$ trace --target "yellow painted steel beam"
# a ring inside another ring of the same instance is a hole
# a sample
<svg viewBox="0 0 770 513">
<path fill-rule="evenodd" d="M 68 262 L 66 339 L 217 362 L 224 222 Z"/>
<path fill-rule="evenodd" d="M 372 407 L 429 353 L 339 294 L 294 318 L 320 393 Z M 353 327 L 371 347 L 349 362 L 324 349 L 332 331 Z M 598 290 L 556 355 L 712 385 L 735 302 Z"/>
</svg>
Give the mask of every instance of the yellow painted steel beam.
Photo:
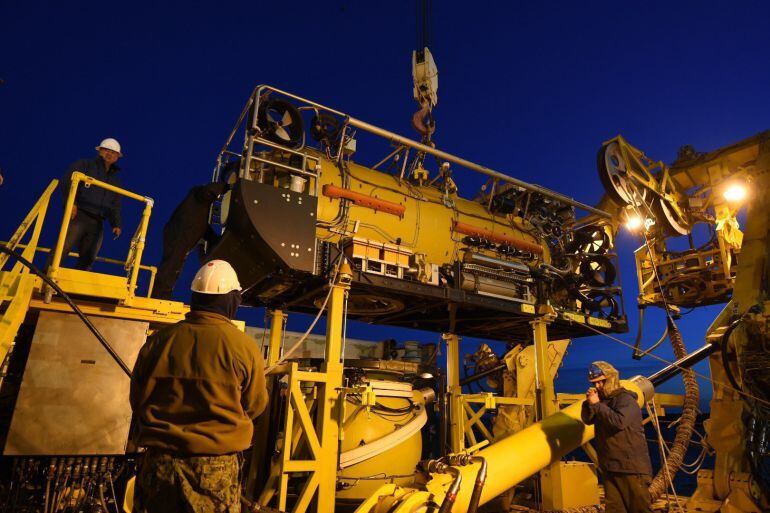
<svg viewBox="0 0 770 513">
<path fill-rule="evenodd" d="M 141 197 L 145 204 L 137 233 L 132 242 L 132 250 L 126 262 L 130 264 L 128 289 L 130 296 L 135 296 L 136 288 L 143 253 L 146 243 L 146 236 L 149 226 L 149 221 L 154 203 L 152 199 Z"/>
<path fill-rule="evenodd" d="M 267 364 L 268 366 L 276 364 L 280 360 L 282 343 L 284 334 L 285 325 L 287 317 L 280 309 L 268 311 L 271 318 Z"/>
<path fill-rule="evenodd" d="M 446 341 L 447 347 L 447 390 L 449 397 L 449 414 L 450 418 L 449 429 L 449 441 L 452 452 L 458 453 L 464 450 L 464 443 L 465 429 L 464 424 L 465 414 L 463 408 L 463 400 L 459 374 L 460 356 L 459 346 L 460 342 L 460 338 L 456 335 L 450 333 L 446 333 L 441 336 Z"/>
<path fill-rule="evenodd" d="M 155 300 L 144 298 L 135 299 L 145 299 L 150 304 L 131 307 L 103 302 L 75 300 L 77 305 L 85 315 L 147 321 L 153 324 L 172 324 L 183 320 L 185 315 L 189 308 L 182 303 L 169 301 Z M 29 309 L 65 312 L 73 312 L 72 308 L 60 298 L 54 298 L 49 304 L 36 296 L 29 303 Z M 151 307 L 154 302 L 157 308 Z M 171 304 L 165 306 L 163 303 Z"/>
<path fill-rule="evenodd" d="M 547 329 L 548 325 L 555 316 L 553 310 L 542 317 L 531 322 L 533 333 L 535 361 L 535 379 L 538 420 L 554 415 L 559 409 L 553 381 L 553 376 L 550 371 L 551 365 L 551 360 L 548 353 L 549 347 Z M 547 510 L 556 510 L 564 508 L 565 498 L 562 494 L 564 476 L 562 467 L 557 459 L 541 471 L 542 506 Z"/>
<path fill-rule="evenodd" d="M 336 477 L 338 468 L 341 407 L 339 390 L 342 386 L 343 365 L 342 360 L 342 349 L 345 330 L 347 297 L 352 279 L 352 271 L 347 263 L 343 263 L 338 274 L 336 282 L 333 284 L 327 312 L 326 357 L 320 371 L 326 374 L 327 381 L 318 386 L 318 433 L 321 446 L 321 456 L 318 474 L 319 479 L 316 506 L 316 512 L 321 513 L 335 511 Z"/>
</svg>

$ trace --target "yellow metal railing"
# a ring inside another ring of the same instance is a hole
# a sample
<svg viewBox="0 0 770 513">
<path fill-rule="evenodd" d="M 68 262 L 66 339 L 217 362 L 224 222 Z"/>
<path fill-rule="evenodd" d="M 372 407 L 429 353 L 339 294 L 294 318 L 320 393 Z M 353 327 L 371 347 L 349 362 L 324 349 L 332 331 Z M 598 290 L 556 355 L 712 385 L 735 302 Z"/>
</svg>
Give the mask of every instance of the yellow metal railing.
<svg viewBox="0 0 770 513">
<path fill-rule="evenodd" d="M 51 196 L 58 185 L 58 180 L 53 180 L 48 186 L 14 233 L 5 245 L 10 249 L 13 250 L 20 246 L 21 239 L 26 235 L 30 228 L 34 224 L 33 231 L 29 241 L 25 247 L 22 256 L 28 260 L 33 257 L 42 229 L 43 224 Z M 0 269 L 1 271 L 10 256 L 7 254 L 0 254 Z M 20 272 L 23 267 L 21 264 L 17 263 L 13 270 Z"/>
<path fill-rule="evenodd" d="M 150 278 L 148 288 L 147 297 L 151 296 L 157 272 L 157 267 L 148 265 L 140 264 L 139 267 L 140 271 L 148 271 Z M 97 256 L 95 261 L 122 266 L 127 270 L 129 263 L 126 261 L 105 257 Z M 46 254 L 51 253 L 52 249 L 47 247 L 37 246 L 34 251 Z M 28 248 L 31 244 L 16 244 L 16 248 L 24 249 Z M 77 258 L 80 256 L 78 252 L 69 252 L 67 256 Z M 8 242 L 0 241 L 0 244 L 8 245 Z"/>
<path fill-rule="evenodd" d="M 116 186 L 95 179 L 77 171 L 71 174 L 71 185 L 65 204 L 63 217 L 59 237 L 56 244 L 48 274 L 54 280 L 59 272 L 64 244 L 71 219 L 78 186 L 82 182 L 84 187 L 99 187 L 128 198 L 144 203 L 144 207 L 138 229 L 132 241 L 128 256 L 125 263 L 128 274 L 128 292 L 130 296 L 134 295 L 141 264 L 141 259 L 145 244 L 149 220 L 154 202 L 151 198 L 139 195 Z"/>
</svg>

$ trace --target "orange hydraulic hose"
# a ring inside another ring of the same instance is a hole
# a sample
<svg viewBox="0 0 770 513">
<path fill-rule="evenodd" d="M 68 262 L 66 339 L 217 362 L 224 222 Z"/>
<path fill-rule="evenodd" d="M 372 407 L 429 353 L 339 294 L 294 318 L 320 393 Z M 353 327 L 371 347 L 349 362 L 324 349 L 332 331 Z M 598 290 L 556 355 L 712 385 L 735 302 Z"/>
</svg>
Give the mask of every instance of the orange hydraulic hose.
<svg viewBox="0 0 770 513">
<path fill-rule="evenodd" d="M 373 197 L 330 184 L 324 184 L 322 191 L 325 196 L 332 198 L 339 198 L 351 200 L 354 204 L 377 211 L 382 211 L 402 218 L 407 208 L 403 205 Z"/>
<path fill-rule="evenodd" d="M 496 233 L 486 229 L 461 222 L 455 220 L 453 229 L 457 232 L 465 235 L 482 237 L 494 242 L 507 244 L 517 249 L 528 252 L 540 255 L 543 253 L 543 249 L 540 245 L 502 234 Z"/>
</svg>

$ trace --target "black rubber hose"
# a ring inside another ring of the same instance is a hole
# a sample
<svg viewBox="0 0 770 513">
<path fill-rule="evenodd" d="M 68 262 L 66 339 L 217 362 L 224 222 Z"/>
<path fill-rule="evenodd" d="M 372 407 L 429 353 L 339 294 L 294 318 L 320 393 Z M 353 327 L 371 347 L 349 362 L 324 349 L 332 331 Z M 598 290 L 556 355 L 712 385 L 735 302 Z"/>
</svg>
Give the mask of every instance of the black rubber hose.
<svg viewBox="0 0 770 513">
<path fill-rule="evenodd" d="M 472 461 L 476 461 L 482 463 L 476 477 L 468 509 L 468 513 L 475 513 L 477 512 L 481 496 L 485 483 L 487 475 L 487 463 L 484 457 L 477 456 L 472 458 Z"/>
<path fill-rule="evenodd" d="M 742 391 L 742 387 L 738 383 L 729 364 L 727 357 L 727 350 L 730 336 L 735 329 L 740 323 L 740 319 L 733 322 L 727 329 L 723 335 L 721 341 L 721 359 L 725 372 L 727 378 L 733 388 L 738 391 Z"/>
<path fill-rule="evenodd" d="M 643 335 L 644 315 L 645 309 L 641 308 L 639 310 L 637 335 L 632 355 L 632 359 L 638 360 L 655 350 L 664 342 L 668 335 L 668 326 L 666 326 L 662 335 L 654 344 L 647 349 L 643 350 L 641 348 L 641 342 Z"/>
<path fill-rule="evenodd" d="M 450 513 L 455 502 L 460 489 L 462 477 L 461 473 L 455 467 L 447 467 L 444 472 L 455 475 L 454 479 L 448 489 L 443 500 L 438 513 Z"/>
<path fill-rule="evenodd" d="M 34 264 L 4 245 L 0 244 L 0 252 L 4 253 L 14 258 L 36 275 L 57 292 L 68 304 L 79 317 L 129 378 L 131 378 L 132 374 L 130 369 L 97 329 L 63 290 L 52 280 Z"/>
<path fill-rule="evenodd" d="M 699 390 L 696 377 L 693 371 L 688 369 L 681 372 L 685 388 L 685 392 L 681 418 L 676 430 L 675 438 L 665 465 L 654 478 L 649 488 L 650 493 L 653 501 L 657 500 L 668 488 L 669 480 L 673 480 L 674 476 L 680 467 L 689 444 L 696 421 L 699 401 Z M 684 358 L 687 353 L 681 334 L 673 321 L 669 316 L 668 321 L 668 328 L 669 336 L 676 359 Z"/>
</svg>

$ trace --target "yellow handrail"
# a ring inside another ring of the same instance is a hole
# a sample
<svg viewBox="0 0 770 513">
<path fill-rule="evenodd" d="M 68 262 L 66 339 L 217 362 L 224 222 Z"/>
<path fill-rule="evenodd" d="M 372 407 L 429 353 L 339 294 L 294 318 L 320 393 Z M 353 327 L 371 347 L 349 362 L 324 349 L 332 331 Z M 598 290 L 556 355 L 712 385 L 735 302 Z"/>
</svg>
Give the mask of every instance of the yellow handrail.
<svg viewBox="0 0 770 513">
<path fill-rule="evenodd" d="M 55 248 L 48 275 L 54 280 L 60 267 L 64 244 L 71 219 L 78 185 L 82 182 L 85 187 L 95 186 L 129 198 L 144 203 L 145 205 L 139 227 L 126 262 L 130 262 L 128 287 L 129 295 L 134 296 L 138 275 L 141 265 L 141 259 L 145 244 L 150 215 L 154 202 L 151 198 L 145 197 L 86 175 L 76 170 L 71 176 L 71 184 L 65 204 L 63 219 L 58 239 Z"/>
<path fill-rule="evenodd" d="M 42 228 L 43 223 L 51 197 L 58 184 L 58 180 L 53 179 L 48 186 L 11 237 L 8 242 L 4 243 L 11 250 L 21 246 L 19 243 L 26 234 L 34 221 L 35 225 L 28 246 L 32 247 L 36 247 Z M 8 259 L 7 253 L 0 255 L 0 271 L 3 267 Z M 31 259 L 25 250 L 24 258 Z M 35 251 L 31 250 L 32 254 Z"/>
<path fill-rule="evenodd" d="M 148 271 L 150 275 L 150 279 L 148 291 L 148 298 L 152 293 L 157 272 L 157 267 L 149 265 L 139 264 L 139 270 Z M 107 257 L 96 256 L 96 261 L 112 264 L 126 266 L 127 262 Z M 38 246 L 34 248 L 34 252 L 47 253 L 51 253 L 53 250 L 49 248 Z M 16 244 L 15 247 L 18 248 L 25 249 L 32 246 L 25 244 Z M 80 256 L 78 252 L 69 252 L 67 256 L 77 258 Z M 0 244 L 9 244 L 8 242 L 0 241 Z"/>
</svg>

